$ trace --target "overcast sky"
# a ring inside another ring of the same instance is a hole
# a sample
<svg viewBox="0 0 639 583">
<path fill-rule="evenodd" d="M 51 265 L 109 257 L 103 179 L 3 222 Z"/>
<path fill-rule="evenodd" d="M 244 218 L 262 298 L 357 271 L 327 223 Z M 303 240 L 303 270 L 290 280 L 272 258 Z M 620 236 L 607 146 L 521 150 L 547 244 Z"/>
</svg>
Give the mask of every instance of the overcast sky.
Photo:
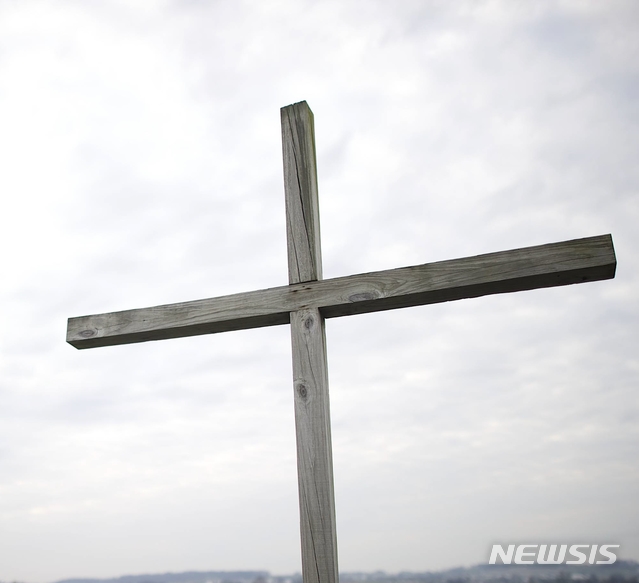
<svg viewBox="0 0 639 583">
<path fill-rule="evenodd" d="M 639 3 L 629 0 L 543 2 L 398 0 L 141 1 L 0 1 L 0 474 L 0 580 L 46 583 L 65 577 L 190 570 L 265 569 L 280 575 L 301 569 L 289 331 L 287 326 L 78 352 L 64 341 L 67 317 L 205 298 L 287 284 L 287 270 L 279 108 L 306 99 L 315 114 L 324 269 L 327 278 L 577 238 L 612 233 L 619 263 L 615 280 L 329 320 L 327 324 L 340 570 L 428 570 L 487 562 L 492 543 L 621 543 L 621 558 L 639 559 Z"/>
</svg>

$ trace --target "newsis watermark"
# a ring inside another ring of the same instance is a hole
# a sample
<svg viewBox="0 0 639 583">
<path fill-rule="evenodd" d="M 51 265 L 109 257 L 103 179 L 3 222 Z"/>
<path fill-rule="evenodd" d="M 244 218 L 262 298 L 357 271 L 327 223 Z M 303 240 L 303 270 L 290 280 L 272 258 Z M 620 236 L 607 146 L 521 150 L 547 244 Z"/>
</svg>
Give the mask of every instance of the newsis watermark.
<svg viewBox="0 0 639 583">
<path fill-rule="evenodd" d="M 521 565 L 583 565 L 587 564 L 606 565 L 614 564 L 618 558 L 614 549 L 620 548 L 620 544 L 574 544 L 570 545 L 566 544 L 516 544 L 505 545 L 493 544 L 489 560 L 489 565 L 500 564 L 508 565 L 512 564 Z M 499 558 L 501 562 L 497 562 Z"/>
</svg>

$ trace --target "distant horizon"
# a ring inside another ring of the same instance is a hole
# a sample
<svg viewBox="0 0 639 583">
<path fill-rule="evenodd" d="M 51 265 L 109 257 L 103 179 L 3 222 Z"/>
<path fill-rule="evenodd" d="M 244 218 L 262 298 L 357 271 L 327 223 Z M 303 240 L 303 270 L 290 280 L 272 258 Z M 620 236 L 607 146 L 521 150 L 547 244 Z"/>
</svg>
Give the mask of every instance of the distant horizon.
<svg viewBox="0 0 639 583">
<path fill-rule="evenodd" d="M 490 565 L 483 563 L 467 566 L 460 565 L 455 567 L 418 571 L 405 570 L 391 571 L 382 570 L 362 571 L 355 570 L 347 571 L 340 570 L 340 575 L 350 581 L 349 575 L 354 576 L 363 575 L 389 577 L 404 575 L 414 575 L 445 574 L 449 572 L 466 571 L 484 571 L 496 569 L 503 571 L 511 570 L 516 571 L 531 571 L 535 570 L 548 571 L 561 570 L 579 572 L 586 570 L 607 571 L 625 570 L 633 566 L 639 575 L 639 562 L 635 560 L 619 558 L 614 564 L 605 566 L 591 565 L 504 565 L 500 564 Z M 160 579 L 159 583 L 166 583 L 167 577 L 173 577 L 175 581 L 181 581 L 185 575 L 223 575 L 236 576 L 236 581 L 239 575 L 255 577 L 266 575 L 272 578 L 292 578 L 301 577 L 301 572 L 285 573 L 274 573 L 265 569 L 235 569 L 221 570 L 217 569 L 195 570 L 172 571 L 125 574 L 109 577 L 77 577 L 57 579 L 46 583 L 59 583 L 105 581 L 134 581 L 140 578 L 151 578 L 156 577 Z M 10 583 L 32 583 L 28 581 L 16 581 Z M 0 578 L 0 583 L 9 583 L 9 581 Z M 153 583 L 149 579 L 147 583 Z"/>
</svg>

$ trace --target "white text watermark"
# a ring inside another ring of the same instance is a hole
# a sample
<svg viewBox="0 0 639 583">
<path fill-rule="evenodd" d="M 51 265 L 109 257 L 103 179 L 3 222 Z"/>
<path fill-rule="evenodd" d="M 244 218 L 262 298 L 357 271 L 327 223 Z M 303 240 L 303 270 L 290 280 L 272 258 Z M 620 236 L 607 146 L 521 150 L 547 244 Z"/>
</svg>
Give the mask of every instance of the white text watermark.
<svg viewBox="0 0 639 583">
<path fill-rule="evenodd" d="M 566 544 L 557 545 L 535 544 L 501 545 L 493 544 L 488 564 L 547 565 L 557 565 L 562 564 L 571 565 L 594 564 L 601 565 L 612 564 L 616 562 L 617 558 L 615 551 L 610 549 L 620 548 L 618 544 L 574 544 L 570 545 Z"/>
</svg>

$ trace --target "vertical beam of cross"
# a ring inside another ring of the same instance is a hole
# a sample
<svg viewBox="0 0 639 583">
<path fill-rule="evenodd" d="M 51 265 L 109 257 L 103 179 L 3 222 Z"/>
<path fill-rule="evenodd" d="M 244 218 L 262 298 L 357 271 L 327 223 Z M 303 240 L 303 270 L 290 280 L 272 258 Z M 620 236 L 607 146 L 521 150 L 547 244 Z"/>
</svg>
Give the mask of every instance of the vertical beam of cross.
<svg viewBox="0 0 639 583">
<path fill-rule="evenodd" d="M 290 312 L 292 347 L 299 498 L 303 581 L 307 583 L 338 583 L 337 547 L 327 364 L 324 319 L 317 307 Z M 313 115 L 306 101 L 281 108 L 282 139 L 285 189 L 289 284 L 322 280 L 318 194 Z"/>
</svg>

